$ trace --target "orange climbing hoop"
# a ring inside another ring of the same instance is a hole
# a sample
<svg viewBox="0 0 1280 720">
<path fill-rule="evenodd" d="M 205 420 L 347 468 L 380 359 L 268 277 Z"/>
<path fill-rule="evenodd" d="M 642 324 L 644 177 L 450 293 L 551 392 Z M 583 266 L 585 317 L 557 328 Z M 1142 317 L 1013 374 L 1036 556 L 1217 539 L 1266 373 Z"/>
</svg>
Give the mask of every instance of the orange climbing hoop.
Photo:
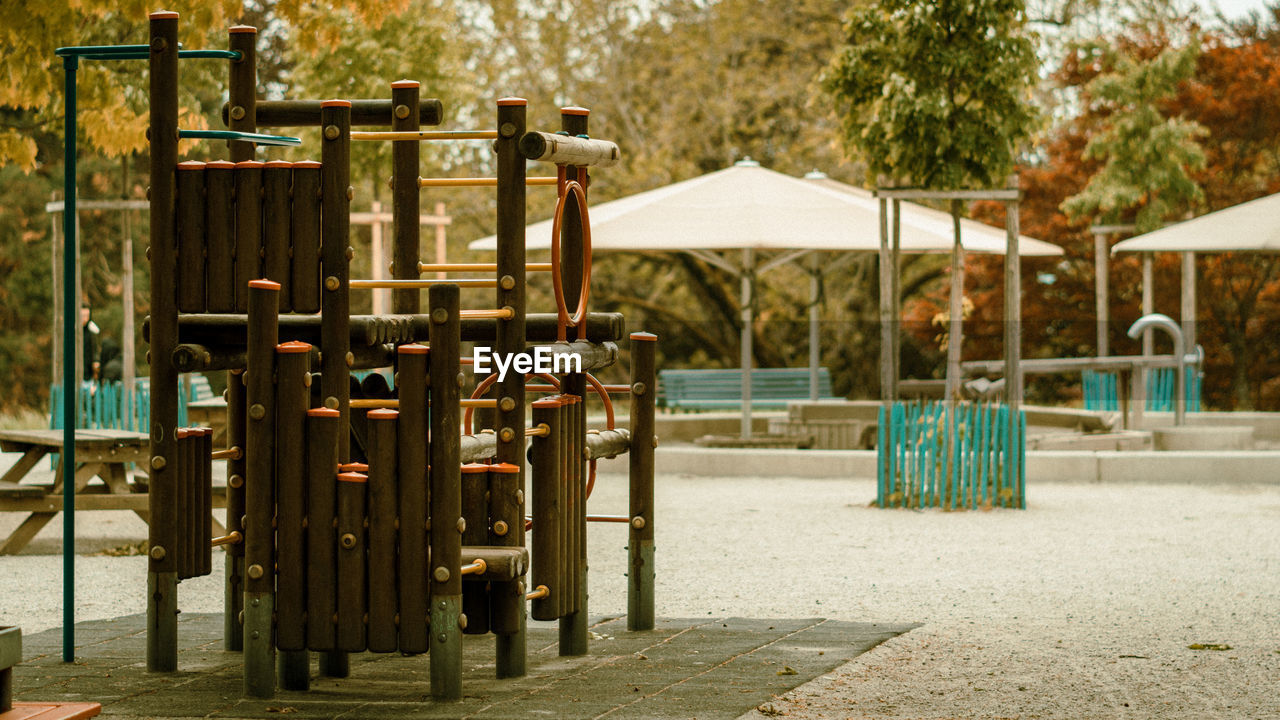
<svg viewBox="0 0 1280 720">
<path fill-rule="evenodd" d="M 585 187 L 587 181 L 585 168 L 578 168 L 576 180 L 568 180 L 565 166 L 558 166 L 557 176 L 559 189 L 556 209 L 553 218 L 551 256 L 553 287 L 557 308 L 557 341 L 565 341 L 569 325 L 576 328 L 576 339 L 585 339 L 585 320 L 589 295 L 592 255 L 591 234 Z M 561 235 L 563 218 L 568 198 L 572 193 L 581 219 L 583 245 L 582 254 L 582 278 L 577 308 L 571 316 L 565 301 L 561 260 Z"/>
</svg>

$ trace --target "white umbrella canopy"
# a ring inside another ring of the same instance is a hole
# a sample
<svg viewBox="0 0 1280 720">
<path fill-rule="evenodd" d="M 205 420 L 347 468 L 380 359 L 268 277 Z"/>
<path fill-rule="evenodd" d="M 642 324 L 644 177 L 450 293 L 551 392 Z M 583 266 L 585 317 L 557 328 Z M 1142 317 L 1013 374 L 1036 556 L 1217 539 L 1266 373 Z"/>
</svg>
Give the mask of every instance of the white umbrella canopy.
<svg viewBox="0 0 1280 720">
<path fill-rule="evenodd" d="M 866 191 L 833 181 L 804 180 L 766 169 L 751 161 L 741 161 L 732 167 L 673 184 L 589 207 L 593 251 L 783 250 L 879 251 L 879 201 Z M 901 247 L 904 252 L 950 252 L 954 242 L 949 214 L 905 202 L 901 227 Z M 972 221 L 962 220 L 962 244 L 967 252 L 1004 254 L 1005 243 L 1003 231 Z M 546 220 L 526 226 L 526 247 L 531 250 L 550 249 L 552 221 Z M 1019 248 L 1022 255 L 1062 255 L 1061 248 L 1024 237 Z M 468 244 L 471 250 L 496 250 L 496 237 L 490 236 Z"/>
<path fill-rule="evenodd" d="M 1280 252 L 1280 194 L 1273 194 L 1127 239 L 1112 246 L 1112 252 L 1154 252 L 1158 251 L 1189 252 L 1261 251 L 1268 252 Z"/>
<path fill-rule="evenodd" d="M 833 185 L 774 172 L 747 158 L 728 168 L 587 208 L 593 251 L 687 252 L 743 278 L 741 364 L 744 370 L 742 436 L 751 437 L 749 368 L 751 355 L 750 308 L 755 273 L 814 252 L 878 252 L 880 248 L 880 201 L 864 190 L 832 181 Z M 903 253 L 952 252 L 955 243 L 951 215 L 909 203 L 911 211 L 904 210 L 900 224 L 900 246 Z M 962 246 L 969 252 L 1003 254 L 1007 243 L 1003 232 L 972 221 L 962 221 Z M 810 280 L 816 303 L 810 309 L 810 356 L 811 396 L 817 397 L 817 276 Z M 526 249 L 550 250 L 552 219 L 526 225 Z M 1021 238 L 1021 255 L 1062 255 L 1061 248 L 1029 238 Z M 496 251 L 496 235 L 470 242 L 471 251 Z M 782 251 L 783 259 L 761 264 L 756 251 Z M 725 251 L 741 252 L 741 264 L 716 254 Z M 821 273 L 819 265 L 810 273 Z"/>
</svg>

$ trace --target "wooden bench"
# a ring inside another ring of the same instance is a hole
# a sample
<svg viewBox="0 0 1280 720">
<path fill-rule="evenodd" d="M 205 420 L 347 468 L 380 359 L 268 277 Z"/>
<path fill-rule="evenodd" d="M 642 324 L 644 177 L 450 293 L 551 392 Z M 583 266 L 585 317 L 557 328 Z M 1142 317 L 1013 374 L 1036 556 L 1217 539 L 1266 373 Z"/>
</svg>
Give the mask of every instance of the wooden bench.
<svg viewBox="0 0 1280 720">
<path fill-rule="evenodd" d="M 22 457 L 0 477 L 0 511 L 29 513 L 20 525 L 0 543 L 0 556 L 21 551 L 63 508 L 62 430 L 0 430 L 0 452 L 22 452 Z M 134 463 L 145 467 L 150 455 L 148 434 L 116 430 L 80 430 L 75 432 L 76 468 L 74 474 L 77 510 L 128 510 L 137 513 L 144 521 L 148 519 L 147 485 L 143 478 L 130 478 L 128 466 Z M 20 482 L 51 452 L 60 455 L 53 483 Z M 225 493 L 215 493 L 214 507 L 225 507 Z M 90 485 L 95 476 L 103 481 L 102 485 Z M 220 535 L 222 526 L 215 521 L 215 527 Z"/>
<path fill-rule="evenodd" d="M 742 402 L 742 371 L 738 369 L 666 369 L 659 372 L 660 389 L 659 405 L 677 410 L 703 411 L 741 408 Z M 765 368 L 751 370 L 751 405 L 753 409 L 785 409 L 788 402 L 809 399 L 810 381 L 808 368 Z M 818 377 L 819 385 L 819 399 L 836 399 L 832 391 L 830 373 L 827 368 L 820 368 Z"/>
</svg>

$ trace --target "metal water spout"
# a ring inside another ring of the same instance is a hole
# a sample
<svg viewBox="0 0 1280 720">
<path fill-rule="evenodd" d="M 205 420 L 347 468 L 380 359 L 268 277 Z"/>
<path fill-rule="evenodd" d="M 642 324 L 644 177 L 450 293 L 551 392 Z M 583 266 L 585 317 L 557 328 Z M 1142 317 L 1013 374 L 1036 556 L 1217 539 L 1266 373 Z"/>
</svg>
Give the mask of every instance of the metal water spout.
<svg viewBox="0 0 1280 720">
<path fill-rule="evenodd" d="M 1186 359 L 1184 336 L 1180 327 L 1172 318 L 1160 313 L 1154 313 L 1140 317 L 1129 329 L 1127 333 L 1131 339 L 1138 339 L 1147 328 L 1160 328 L 1170 335 L 1174 344 L 1174 355 L 1176 359 L 1175 394 L 1174 404 L 1175 414 L 1175 425 L 1179 426 L 1185 424 L 1185 405 L 1186 401 L 1185 388 L 1186 379 L 1185 375 Z"/>
</svg>

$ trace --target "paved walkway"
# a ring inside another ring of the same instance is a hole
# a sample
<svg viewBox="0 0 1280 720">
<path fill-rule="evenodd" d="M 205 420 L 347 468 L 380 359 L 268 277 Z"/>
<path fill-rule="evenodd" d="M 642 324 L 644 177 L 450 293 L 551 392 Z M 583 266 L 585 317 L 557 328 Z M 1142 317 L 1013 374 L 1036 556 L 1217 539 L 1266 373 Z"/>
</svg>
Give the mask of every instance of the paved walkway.
<svg viewBox="0 0 1280 720">
<path fill-rule="evenodd" d="M 733 618 L 710 620 L 662 619 L 654 631 L 630 633 L 621 618 L 602 619 L 594 625 L 589 656 L 558 658 L 554 623 L 532 623 L 528 677 L 501 681 L 493 679 L 492 639 L 470 636 L 464 643 L 464 699 L 453 704 L 430 701 L 428 656 L 353 654 L 349 679 L 313 678 L 311 691 L 280 692 L 272 701 L 242 699 L 241 655 L 221 650 L 221 615 L 183 613 L 179 626 L 179 673 L 145 673 L 145 617 L 140 615 L 77 624 L 79 653 L 76 664 L 61 663 L 59 631 L 53 629 L 24 639 L 25 662 L 14 672 L 17 700 L 102 702 L 105 716 L 120 718 L 280 718 L 533 718 L 736 718 L 773 697 L 825 673 L 914 626 L 845 622 L 817 619 L 762 620 Z"/>
</svg>

